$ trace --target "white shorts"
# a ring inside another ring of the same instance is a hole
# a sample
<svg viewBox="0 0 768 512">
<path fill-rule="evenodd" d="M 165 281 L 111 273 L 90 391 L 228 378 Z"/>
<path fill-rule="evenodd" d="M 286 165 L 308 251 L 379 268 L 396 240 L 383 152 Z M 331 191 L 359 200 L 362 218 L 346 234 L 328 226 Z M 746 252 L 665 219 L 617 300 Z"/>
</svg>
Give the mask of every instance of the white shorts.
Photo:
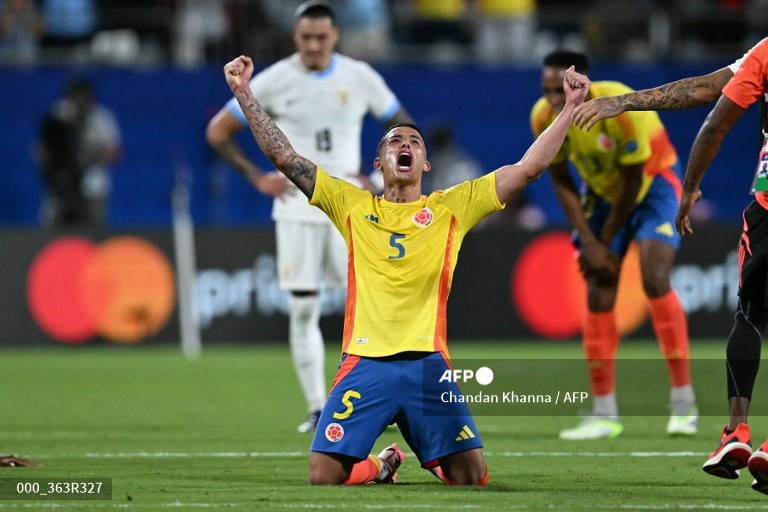
<svg viewBox="0 0 768 512">
<path fill-rule="evenodd" d="M 347 249 L 343 238 L 333 224 L 321 224 L 292 221 L 277 221 L 276 226 L 276 245 L 279 285 L 281 290 L 300 291 L 310 291 L 319 290 L 322 281 L 325 289 L 344 288 L 347 283 Z"/>
</svg>

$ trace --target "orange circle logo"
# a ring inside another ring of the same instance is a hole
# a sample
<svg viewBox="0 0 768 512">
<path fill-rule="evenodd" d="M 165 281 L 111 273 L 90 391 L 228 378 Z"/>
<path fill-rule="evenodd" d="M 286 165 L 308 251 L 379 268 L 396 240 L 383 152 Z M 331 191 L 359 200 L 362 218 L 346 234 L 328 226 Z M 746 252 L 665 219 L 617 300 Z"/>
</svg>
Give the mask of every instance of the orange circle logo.
<svg viewBox="0 0 768 512">
<path fill-rule="evenodd" d="M 516 264 L 511 277 L 511 291 L 512 299 L 522 320 L 532 331 L 547 338 L 560 339 L 575 337 L 581 332 L 586 308 L 586 286 L 578 268 L 576 253 L 568 233 L 556 232 L 540 236 L 526 246 Z M 615 310 L 619 331 L 622 336 L 632 332 L 641 326 L 648 316 L 648 302 L 643 290 L 638 246 L 633 242 L 623 261 Z"/>
<path fill-rule="evenodd" d="M 159 331 L 168 321 L 175 303 L 175 282 L 172 268 L 166 257 L 157 247 L 143 239 L 131 236 L 122 236 L 109 239 L 98 245 L 81 237 L 70 236 L 61 238 L 47 245 L 35 258 L 30 268 L 27 283 L 27 299 L 32 316 L 45 333 L 63 343 L 83 343 L 98 334 L 111 341 L 122 343 L 135 343 Z"/>
</svg>

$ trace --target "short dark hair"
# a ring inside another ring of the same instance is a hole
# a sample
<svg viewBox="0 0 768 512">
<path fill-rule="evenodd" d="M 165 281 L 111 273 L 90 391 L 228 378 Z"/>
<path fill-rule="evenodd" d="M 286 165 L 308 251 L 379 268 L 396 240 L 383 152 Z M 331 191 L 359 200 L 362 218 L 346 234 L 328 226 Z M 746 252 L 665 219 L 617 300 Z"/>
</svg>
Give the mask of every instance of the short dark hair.
<svg viewBox="0 0 768 512">
<path fill-rule="evenodd" d="M 586 54 L 561 49 L 552 52 L 545 56 L 543 60 L 543 66 L 550 66 L 568 68 L 573 65 L 576 71 L 580 73 L 585 74 L 589 72 L 589 59 Z"/>
<path fill-rule="evenodd" d="M 331 4 L 324 0 L 308 0 L 300 5 L 296 10 L 294 15 L 296 23 L 303 18 L 319 19 L 324 18 L 330 18 L 333 25 L 336 25 L 336 19 L 335 12 Z"/>
<path fill-rule="evenodd" d="M 400 127 L 406 127 L 414 129 L 420 136 L 424 142 L 424 148 L 426 152 L 426 139 L 422 131 L 416 124 L 408 122 L 394 124 L 388 127 L 386 131 L 380 140 L 377 147 L 376 154 L 377 159 L 384 144 L 388 133 L 394 129 Z"/>
</svg>

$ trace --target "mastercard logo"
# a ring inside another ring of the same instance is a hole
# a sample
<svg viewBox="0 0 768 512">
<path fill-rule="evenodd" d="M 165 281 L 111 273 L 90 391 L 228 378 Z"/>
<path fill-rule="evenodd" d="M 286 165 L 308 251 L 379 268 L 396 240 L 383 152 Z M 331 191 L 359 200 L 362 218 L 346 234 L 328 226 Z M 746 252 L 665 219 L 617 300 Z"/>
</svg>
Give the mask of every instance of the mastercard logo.
<svg viewBox="0 0 768 512">
<path fill-rule="evenodd" d="M 544 337 L 555 339 L 573 338 L 581 334 L 586 308 L 586 285 L 578 269 L 578 264 L 570 235 L 564 231 L 542 235 L 526 246 L 516 264 L 511 277 L 511 295 L 520 317 L 529 329 Z M 615 310 L 619 332 L 623 336 L 637 330 L 648 318 L 649 306 L 643 289 L 638 246 L 633 242 L 623 261 Z"/>
<path fill-rule="evenodd" d="M 43 331 L 52 338 L 64 343 L 76 344 L 85 342 L 98 335 L 117 343 L 136 343 L 156 333 L 167 324 L 175 304 L 175 281 L 172 267 L 164 253 L 146 240 L 131 236 L 114 237 L 97 244 L 83 237 L 69 236 L 57 239 L 44 247 L 33 260 L 27 277 L 27 301 L 32 316 Z"/>
</svg>

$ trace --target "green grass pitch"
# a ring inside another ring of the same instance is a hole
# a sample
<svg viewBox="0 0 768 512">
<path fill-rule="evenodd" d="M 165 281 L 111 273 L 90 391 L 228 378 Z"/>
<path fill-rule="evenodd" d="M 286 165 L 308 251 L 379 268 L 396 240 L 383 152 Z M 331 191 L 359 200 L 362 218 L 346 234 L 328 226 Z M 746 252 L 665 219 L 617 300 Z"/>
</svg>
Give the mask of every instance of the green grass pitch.
<svg viewBox="0 0 768 512">
<path fill-rule="evenodd" d="M 206 347 L 200 359 L 187 361 L 176 347 L 89 347 L 0 351 L 0 453 L 12 453 L 39 461 L 41 468 L 0 468 L 0 478 L 112 478 L 113 498 L 107 501 L 0 500 L 0 510 L 198 510 L 367 510 L 750 510 L 768 508 L 768 497 L 751 490 L 748 473 L 735 482 L 715 478 L 702 472 L 701 465 L 716 445 L 725 417 L 725 397 L 721 415 L 702 417 L 699 436 L 689 439 L 670 439 L 664 432 L 666 417 L 624 417 L 626 432 L 613 441 L 561 442 L 556 433 L 579 420 L 573 417 L 530 417 L 484 416 L 476 418 L 491 471 L 491 485 L 486 488 L 452 488 L 441 484 L 429 473 L 420 469 L 415 457 L 409 457 L 399 471 L 399 482 L 396 486 L 310 487 L 307 482 L 309 436 L 297 434 L 295 428 L 306 412 L 286 346 Z M 452 345 L 453 358 L 580 358 L 579 343 L 511 343 L 463 342 Z M 724 373 L 718 372 L 695 383 L 698 395 L 725 396 Z M 658 357 L 658 349 L 650 342 L 624 341 L 619 357 Z M 724 342 L 694 342 L 693 358 L 722 358 Z M 756 416 L 751 423 L 755 446 L 768 434 L 768 419 Z M 398 431 L 387 431 L 377 442 L 374 453 L 394 442 L 404 443 Z M 335 348 L 328 351 L 328 376 L 332 377 L 338 354 Z M 768 400 L 760 377 L 756 387 L 756 400 Z M 667 380 L 666 371 L 653 378 Z"/>
</svg>

